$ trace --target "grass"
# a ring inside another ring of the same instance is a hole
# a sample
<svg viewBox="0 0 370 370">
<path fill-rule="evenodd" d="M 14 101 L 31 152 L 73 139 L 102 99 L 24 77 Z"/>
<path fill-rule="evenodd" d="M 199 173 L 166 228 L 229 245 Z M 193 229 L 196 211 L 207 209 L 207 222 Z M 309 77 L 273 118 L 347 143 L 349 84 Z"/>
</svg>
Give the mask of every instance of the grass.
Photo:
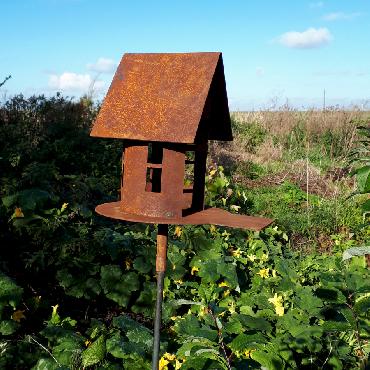
<svg viewBox="0 0 370 370">
<path fill-rule="evenodd" d="M 332 108 L 325 111 L 310 110 L 305 112 L 292 110 L 285 108 L 277 111 L 238 112 L 232 113 L 232 120 L 234 139 L 233 143 L 211 143 L 211 158 L 215 163 L 222 164 L 226 171 L 237 182 L 247 186 L 249 199 L 253 205 L 250 212 L 273 217 L 278 225 L 290 234 L 292 247 L 308 251 L 317 250 L 329 252 L 340 244 L 347 245 L 364 242 L 370 238 L 370 234 L 363 226 L 363 220 L 358 199 L 348 198 L 354 189 L 354 180 L 349 176 L 350 170 L 348 159 L 350 152 L 358 143 L 356 128 L 361 125 L 368 125 L 370 121 L 370 113 L 357 110 L 347 111 Z"/>
</svg>

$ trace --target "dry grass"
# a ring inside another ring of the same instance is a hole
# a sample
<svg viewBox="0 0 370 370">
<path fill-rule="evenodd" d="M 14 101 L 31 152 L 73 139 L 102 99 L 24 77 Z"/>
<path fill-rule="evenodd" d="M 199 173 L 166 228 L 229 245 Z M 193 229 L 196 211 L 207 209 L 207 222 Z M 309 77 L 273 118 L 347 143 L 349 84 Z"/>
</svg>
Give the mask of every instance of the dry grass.
<svg viewBox="0 0 370 370">
<path fill-rule="evenodd" d="M 305 128 L 308 134 L 321 134 L 328 130 L 338 132 L 349 131 L 353 133 L 356 127 L 356 122 L 370 117 L 370 112 L 366 111 L 356 110 L 346 111 L 333 108 L 328 108 L 326 111 L 318 110 L 299 111 L 286 109 L 287 110 L 269 111 L 243 112 L 233 112 L 232 117 L 236 120 L 242 123 L 249 123 L 253 122 L 258 124 L 270 133 L 280 137 L 289 135 L 298 123 L 302 124 Z"/>
<path fill-rule="evenodd" d="M 211 146 L 211 157 L 215 163 L 221 164 L 226 168 L 234 169 L 233 174 L 236 181 L 242 182 L 249 187 L 278 185 L 286 180 L 297 185 L 310 193 L 326 197 L 333 197 L 338 191 L 338 183 L 345 183 L 346 187 L 351 187 L 351 180 L 348 180 L 348 170 L 346 166 L 346 159 L 356 140 L 356 127 L 361 123 L 370 121 L 370 113 L 358 110 L 347 111 L 328 108 L 325 112 L 316 110 L 300 111 L 287 109 L 276 111 L 238 112 L 231 113 L 234 126 L 234 141 L 230 143 L 213 142 Z M 245 163 L 257 164 L 265 169 L 266 174 L 257 179 L 250 179 L 242 169 Z"/>
</svg>

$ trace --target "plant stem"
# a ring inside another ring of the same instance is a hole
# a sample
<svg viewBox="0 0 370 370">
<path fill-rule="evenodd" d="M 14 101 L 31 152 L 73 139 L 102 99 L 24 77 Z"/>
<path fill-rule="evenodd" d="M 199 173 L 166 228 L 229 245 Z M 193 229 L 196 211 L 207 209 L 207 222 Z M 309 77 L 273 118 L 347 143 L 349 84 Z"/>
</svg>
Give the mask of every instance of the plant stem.
<svg viewBox="0 0 370 370">
<path fill-rule="evenodd" d="M 213 312 L 211 307 L 209 306 L 208 308 L 211 315 L 213 319 L 218 332 L 219 344 L 222 350 L 223 356 L 225 359 L 228 370 L 232 370 L 230 362 L 228 355 L 227 357 L 226 347 L 224 343 L 223 338 L 222 331 L 217 322 L 217 319 Z"/>
</svg>

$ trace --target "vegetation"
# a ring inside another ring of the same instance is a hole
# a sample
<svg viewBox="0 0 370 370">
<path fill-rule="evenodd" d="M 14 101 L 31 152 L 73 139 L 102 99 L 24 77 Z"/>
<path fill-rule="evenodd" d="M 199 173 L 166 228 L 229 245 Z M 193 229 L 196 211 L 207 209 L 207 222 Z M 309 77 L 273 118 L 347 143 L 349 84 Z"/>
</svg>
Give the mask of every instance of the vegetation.
<svg viewBox="0 0 370 370">
<path fill-rule="evenodd" d="M 356 127 L 361 126 L 360 134 L 368 134 L 368 116 L 362 112 L 295 112 L 287 110 L 233 116 L 235 144 L 212 144 L 206 184 L 207 205 L 222 207 L 233 212 L 267 215 L 277 219 L 273 226 L 260 233 L 209 226 L 171 227 L 167 270 L 164 293 L 164 322 L 162 330 L 161 369 L 366 369 L 370 351 L 370 273 L 364 255 L 369 253 L 368 197 L 370 182 L 368 136 L 359 142 Z M 0 369 L 150 369 L 153 313 L 155 294 L 155 227 L 109 220 L 96 215 L 93 210 L 97 204 L 117 199 L 120 180 L 122 144 L 118 141 L 89 138 L 89 129 L 98 109 L 88 98 L 75 102 L 58 95 L 52 98 L 16 96 L 0 106 L 0 246 Z M 351 169 L 357 185 L 350 176 Z M 357 189 L 357 194 L 349 197 Z"/>
</svg>

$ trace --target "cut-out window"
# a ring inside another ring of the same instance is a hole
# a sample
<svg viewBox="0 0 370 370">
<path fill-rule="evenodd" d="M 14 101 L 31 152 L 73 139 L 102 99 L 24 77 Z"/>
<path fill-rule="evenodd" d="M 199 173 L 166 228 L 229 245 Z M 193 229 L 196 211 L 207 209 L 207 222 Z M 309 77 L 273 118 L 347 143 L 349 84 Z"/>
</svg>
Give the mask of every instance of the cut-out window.
<svg viewBox="0 0 370 370">
<path fill-rule="evenodd" d="M 156 143 L 149 143 L 148 146 L 147 170 L 146 173 L 146 184 L 145 191 L 150 192 L 161 193 L 161 180 L 162 170 L 163 152 L 163 148 L 160 144 Z"/>
<path fill-rule="evenodd" d="M 184 188 L 184 193 L 189 193 L 193 191 L 194 177 L 194 170 L 195 156 L 195 152 L 193 151 L 186 151 L 185 154 L 185 167 Z"/>
<path fill-rule="evenodd" d="M 148 146 L 148 158 L 147 160 L 148 164 L 162 164 L 163 156 L 163 147 L 158 143 L 149 143 Z"/>
<path fill-rule="evenodd" d="M 159 193 L 161 192 L 161 182 L 162 168 L 152 168 L 148 167 L 147 170 L 146 179 L 146 189 L 144 189 L 148 192 L 152 192 Z"/>
</svg>

